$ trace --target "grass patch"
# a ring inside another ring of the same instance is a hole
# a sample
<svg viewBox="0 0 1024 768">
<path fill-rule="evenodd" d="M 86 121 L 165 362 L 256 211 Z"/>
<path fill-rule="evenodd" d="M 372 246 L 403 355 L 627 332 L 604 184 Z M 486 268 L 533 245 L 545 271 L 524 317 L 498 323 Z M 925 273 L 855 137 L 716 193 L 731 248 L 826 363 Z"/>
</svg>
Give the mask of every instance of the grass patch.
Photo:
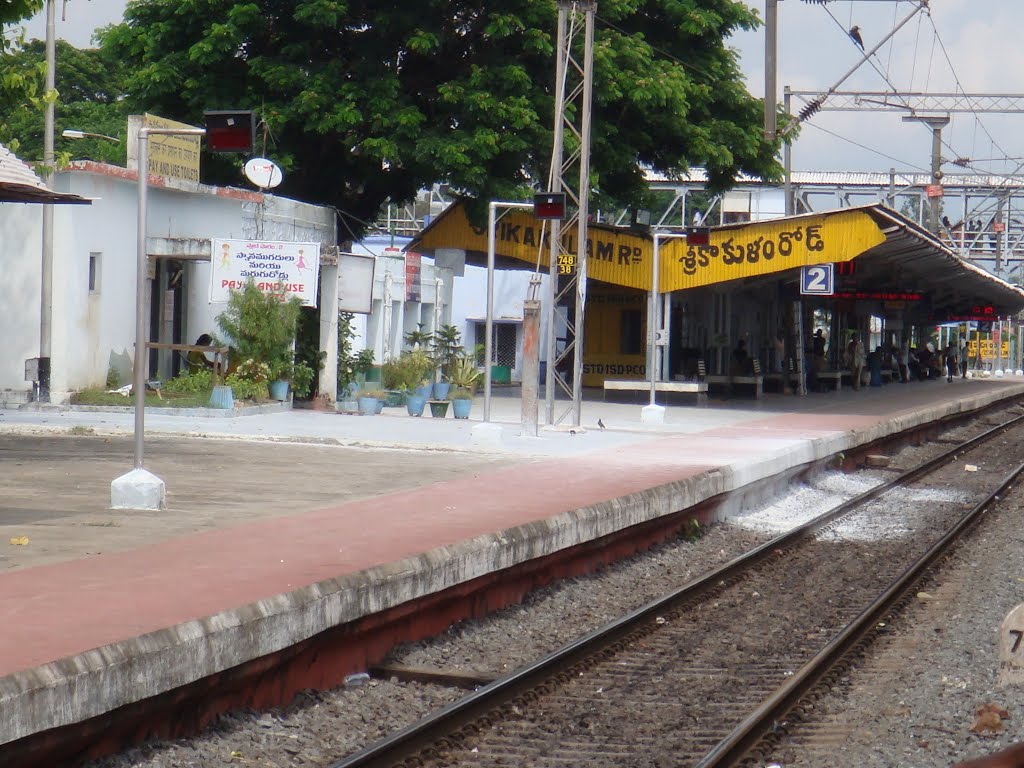
<svg viewBox="0 0 1024 768">
<path fill-rule="evenodd" d="M 79 425 L 73 427 L 69 429 L 69 435 L 91 435 L 95 433 L 93 428 Z"/>
<path fill-rule="evenodd" d="M 159 408 L 204 408 L 209 406 L 211 392 L 178 394 L 165 393 L 161 399 L 156 393 L 147 391 L 145 397 L 145 406 Z M 132 407 L 135 403 L 134 396 L 125 396 L 99 389 L 94 390 L 84 390 L 71 396 L 71 404 L 78 405 L 103 406 L 123 406 Z"/>
</svg>

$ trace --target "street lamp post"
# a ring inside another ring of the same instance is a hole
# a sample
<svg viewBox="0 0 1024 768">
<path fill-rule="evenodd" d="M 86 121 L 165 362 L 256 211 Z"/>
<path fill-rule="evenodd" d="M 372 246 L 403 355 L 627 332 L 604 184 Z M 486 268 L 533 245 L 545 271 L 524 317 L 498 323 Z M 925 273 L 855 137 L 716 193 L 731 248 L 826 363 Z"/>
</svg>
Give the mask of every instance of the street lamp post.
<svg viewBox="0 0 1024 768">
<path fill-rule="evenodd" d="M 40 336 L 38 372 L 38 402 L 50 402 L 52 326 L 54 209 L 52 204 L 45 204 L 42 211 Z M 45 101 L 43 149 L 44 181 L 50 187 L 53 177 L 55 108 L 52 96 L 55 86 L 55 0 L 46 0 L 46 30 L 45 53 L 46 63 L 45 90 L 47 97 Z"/>
<path fill-rule="evenodd" d="M 654 232 L 653 237 L 653 247 L 651 289 L 648 313 L 648 346 L 647 363 L 649 367 L 650 398 L 649 404 L 642 409 L 641 418 L 642 423 L 660 423 L 664 421 L 665 408 L 656 404 L 657 361 L 659 302 L 660 244 L 662 240 L 686 238 L 684 233 L 671 233 Z"/>
<path fill-rule="evenodd" d="M 133 382 L 134 406 L 134 470 L 112 481 L 112 508 L 162 509 L 166 492 L 162 481 L 144 469 L 144 422 L 146 369 L 148 360 L 147 347 L 148 338 L 145 321 L 145 298 L 147 263 L 148 140 L 150 135 L 169 135 L 202 136 L 207 132 L 200 128 L 166 128 L 140 127 L 138 134 L 138 200 L 136 306 L 136 325 Z"/>
</svg>

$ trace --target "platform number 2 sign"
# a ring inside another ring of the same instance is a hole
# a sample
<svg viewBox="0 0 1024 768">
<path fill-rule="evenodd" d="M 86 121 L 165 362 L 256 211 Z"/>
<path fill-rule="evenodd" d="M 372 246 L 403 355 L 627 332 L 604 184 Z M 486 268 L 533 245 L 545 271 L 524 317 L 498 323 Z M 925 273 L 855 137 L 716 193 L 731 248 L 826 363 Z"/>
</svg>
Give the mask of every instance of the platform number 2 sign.
<svg viewBox="0 0 1024 768">
<path fill-rule="evenodd" d="M 828 263 L 801 267 L 801 295 L 832 295 L 834 291 L 834 267 L 833 263 Z"/>
</svg>

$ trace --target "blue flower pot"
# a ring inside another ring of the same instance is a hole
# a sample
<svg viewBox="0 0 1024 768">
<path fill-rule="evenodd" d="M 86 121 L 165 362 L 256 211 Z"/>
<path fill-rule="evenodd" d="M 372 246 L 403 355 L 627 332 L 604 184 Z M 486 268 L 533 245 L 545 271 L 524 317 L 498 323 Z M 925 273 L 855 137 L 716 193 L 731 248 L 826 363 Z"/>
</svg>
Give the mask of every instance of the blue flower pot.
<svg viewBox="0 0 1024 768">
<path fill-rule="evenodd" d="M 406 401 L 406 406 L 408 415 L 416 417 L 421 416 L 424 410 L 427 398 L 428 397 L 415 393 L 407 396 Z"/>
<path fill-rule="evenodd" d="M 271 399 L 283 401 L 288 399 L 288 382 L 284 380 L 277 380 L 269 383 L 269 394 Z"/>
<path fill-rule="evenodd" d="M 452 405 L 453 415 L 455 419 L 468 419 L 470 414 L 472 403 L 472 399 L 465 398 L 463 399 L 454 399 L 451 401 Z"/>
<path fill-rule="evenodd" d="M 415 389 L 415 394 L 422 396 L 426 400 L 431 399 L 432 394 L 433 390 L 433 385 L 429 383 L 421 385 Z"/>
<path fill-rule="evenodd" d="M 373 415 L 378 413 L 377 407 L 379 402 L 376 398 L 370 397 L 358 397 L 358 413 L 361 415 Z"/>
<path fill-rule="evenodd" d="M 449 382 L 440 381 L 433 384 L 433 400 L 446 400 L 448 397 L 450 386 Z"/>
<path fill-rule="evenodd" d="M 211 396 L 209 404 L 211 408 L 228 409 L 232 409 L 234 405 L 233 394 L 231 386 L 214 386 Z"/>
</svg>

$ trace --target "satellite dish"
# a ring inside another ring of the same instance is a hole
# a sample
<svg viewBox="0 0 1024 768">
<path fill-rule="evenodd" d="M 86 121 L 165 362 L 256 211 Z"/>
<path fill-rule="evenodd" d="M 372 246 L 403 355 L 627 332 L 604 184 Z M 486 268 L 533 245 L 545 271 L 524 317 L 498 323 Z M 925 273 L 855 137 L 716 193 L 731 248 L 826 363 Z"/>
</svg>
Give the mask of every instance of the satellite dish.
<svg viewBox="0 0 1024 768">
<path fill-rule="evenodd" d="M 244 171 L 246 178 L 253 184 L 262 189 L 270 189 L 279 185 L 284 177 L 280 169 L 273 161 L 263 158 L 252 158 L 245 164 Z"/>
</svg>

